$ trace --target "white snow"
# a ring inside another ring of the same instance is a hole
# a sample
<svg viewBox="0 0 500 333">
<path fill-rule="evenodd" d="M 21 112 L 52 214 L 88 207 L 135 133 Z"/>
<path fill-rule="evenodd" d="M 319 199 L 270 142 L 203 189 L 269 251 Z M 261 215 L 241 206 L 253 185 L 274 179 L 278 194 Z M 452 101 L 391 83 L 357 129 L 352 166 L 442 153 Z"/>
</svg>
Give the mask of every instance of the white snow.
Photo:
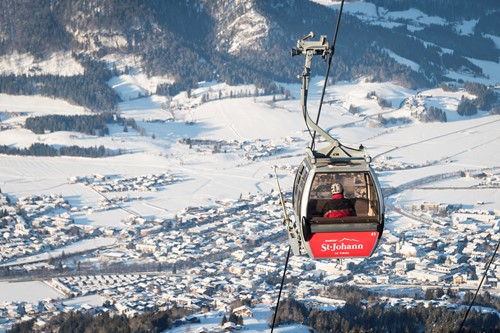
<svg viewBox="0 0 500 333">
<path fill-rule="evenodd" d="M 84 296 L 81 296 L 63 300 L 63 305 L 74 308 L 75 310 L 79 310 L 80 309 L 85 305 L 89 305 L 94 307 L 98 307 L 102 306 L 106 299 L 107 298 L 97 295 L 88 295 Z"/>
<path fill-rule="evenodd" d="M 71 56 L 71 52 L 60 52 L 54 53 L 47 58 L 39 59 L 30 54 L 20 54 L 14 51 L 14 53 L 1 56 L 0 59 L 0 73 L 20 75 L 24 74 L 27 75 L 48 74 L 64 76 L 71 76 L 83 74 L 84 68 Z"/>
<path fill-rule="evenodd" d="M 31 96 L 27 99 L 26 96 L 17 96 L 2 94 L 0 94 L 0 112 L 3 113 L 9 112 L 26 113 L 26 115 L 17 117 L 11 116 L 6 120 L 4 114 L 2 117 L 2 121 L 8 123 L 16 121 L 24 121 L 26 116 L 39 116 L 52 114 L 61 115 L 70 115 L 85 114 L 86 110 L 82 107 L 69 104 L 68 102 L 47 97 L 37 96 Z"/>
<path fill-rule="evenodd" d="M 387 49 L 385 51 L 387 52 L 389 56 L 396 60 L 398 63 L 406 65 L 409 67 L 414 71 L 418 72 L 420 68 L 420 65 L 412 61 L 402 57 L 391 51 Z"/>
<path fill-rule="evenodd" d="M 2 282 L 0 284 L 0 303 L 9 302 L 35 302 L 44 300 L 48 298 L 56 299 L 64 297 L 63 295 L 45 283 L 41 281 L 17 282 Z"/>
<path fill-rule="evenodd" d="M 310 138 L 305 132 L 298 99 L 273 103 L 268 99 L 252 97 L 216 100 L 186 109 L 179 108 L 174 115 L 179 121 L 163 123 L 143 122 L 156 110 L 159 118 L 161 111 L 154 106 L 155 96 L 120 103 L 123 117 L 135 117 L 140 127 L 145 127 L 145 137 L 132 130 L 124 134 L 121 127 L 111 127 L 112 135 L 100 138 L 76 133 L 57 133 L 36 135 L 19 127 L 0 132 L 0 144 L 25 146 L 32 142 L 88 146 L 101 145 L 115 149 L 119 148 L 132 153 L 103 159 L 0 156 L 0 187 L 15 198 L 38 193 L 58 193 L 88 204 L 98 202 L 100 197 L 80 184 L 65 184 L 71 176 L 94 174 L 133 176 L 170 170 L 186 178 L 183 182 L 171 185 L 154 193 L 148 193 L 146 201 L 133 201 L 124 205 L 139 214 L 168 216 L 188 205 L 208 204 L 215 198 L 234 198 L 245 192 L 269 191 L 275 187 L 274 182 L 265 178 L 274 163 L 297 165 Z M 381 112 L 386 117 L 410 117 L 408 110 L 397 109 L 404 99 L 416 93 L 389 83 L 346 82 L 329 86 L 320 124 L 347 145 L 364 144 L 372 156 L 386 155 L 397 161 L 419 164 L 453 157 L 453 164 L 442 162 L 426 168 L 384 174 L 382 181 L 384 185 L 397 184 L 405 179 L 417 178 L 427 174 L 438 173 L 465 168 L 480 168 L 500 165 L 498 154 L 491 154 L 498 142 L 497 133 L 499 116 L 488 116 L 482 113 L 474 117 L 459 117 L 454 110 L 463 92 L 451 93 L 436 89 L 421 92 L 427 104 L 442 108 L 447 114 L 449 123 L 419 123 L 399 128 L 367 127 Z M 247 140 L 269 140 L 286 148 L 288 158 L 269 158 L 254 162 L 245 162 L 239 153 L 207 155 L 199 153 L 176 141 L 185 137 L 202 139 Z M 82 108 L 49 98 L 0 95 L 0 110 L 21 111 L 31 115 L 47 114 L 51 112 L 73 114 L 85 112 Z M 111 222 L 100 222 L 99 213 L 77 214 L 77 223 L 107 225 Z M 322 82 L 317 78 L 312 81 L 310 110 L 314 115 Z M 365 98 L 370 91 L 392 102 L 394 109 L 381 109 L 374 100 Z M 360 107 L 362 116 L 354 116 L 346 111 L 351 104 Z M 10 116 L 4 123 L 22 123 L 26 116 Z M 292 136 L 301 139 L 290 146 L 285 145 L 284 138 Z M 284 179 L 284 186 L 290 186 L 293 176 Z M 297 92 L 299 85 L 289 85 L 293 95 Z M 180 106 L 189 102 L 185 98 L 177 100 Z M 184 124 L 184 119 L 193 119 L 193 125 Z M 116 221 L 126 214 L 117 212 Z"/>
<path fill-rule="evenodd" d="M 473 20 L 469 20 L 461 22 L 460 24 L 455 27 L 455 30 L 460 33 L 464 35 L 473 35 L 474 33 L 474 29 L 479 20 L 475 19 Z"/>
<path fill-rule="evenodd" d="M 266 18 L 255 11 L 252 9 L 240 16 L 230 24 L 228 25 L 227 30 L 229 30 L 231 36 L 230 45 L 228 53 L 233 54 L 248 50 L 249 45 L 253 50 L 260 45 L 263 39 L 267 37 L 269 29 L 269 25 Z"/>
<path fill-rule="evenodd" d="M 303 147 L 310 141 L 303 129 L 303 122 L 298 99 L 273 103 L 270 98 L 241 98 L 216 100 L 176 113 L 177 118 L 192 117 L 194 124 L 189 126 L 183 122 L 153 123 L 142 122 L 149 114 L 148 99 L 153 100 L 153 96 L 121 103 L 124 117 L 134 116 L 147 133 L 156 133 L 156 139 L 133 132 L 123 133 L 120 128 L 112 128 L 112 136 L 101 138 L 76 134 L 70 139 L 67 134 L 55 133 L 35 136 L 28 131 L 18 128 L 0 132 L 0 143 L 26 145 L 32 140 L 63 144 L 69 141 L 73 144 L 86 145 L 104 144 L 130 150 L 131 154 L 101 159 L 0 156 L 0 189 L 14 199 L 33 194 L 60 194 L 76 207 L 96 207 L 102 196 L 82 184 L 71 184 L 66 181 L 72 176 L 97 174 L 129 177 L 171 171 L 186 180 L 160 189 L 158 192 L 130 193 L 131 197 L 142 196 L 144 200 L 134 200 L 122 204 L 121 208 L 105 212 L 87 211 L 72 213 L 76 224 L 120 229 L 125 226 L 123 221 L 132 213 L 148 218 L 170 218 L 179 210 L 189 206 L 209 205 L 216 199 L 234 199 L 243 193 L 269 192 L 275 188 L 275 183 L 266 177 L 273 165 L 297 165 L 303 157 Z M 392 162 L 420 164 L 438 161 L 425 167 L 378 173 L 383 187 L 394 187 L 432 175 L 449 173 L 461 170 L 491 168 L 500 166 L 500 156 L 491 152 L 496 151 L 500 142 L 497 129 L 500 122 L 500 116 L 490 116 L 483 113 L 473 117 L 459 117 L 454 110 L 463 92 L 451 93 L 436 89 L 419 92 L 425 102 L 445 110 L 450 121 L 446 123 L 422 123 L 414 121 L 406 126 L 383 128 L 365 126 L 382 112 L 385 117 L 409 117 L 408 110 L 397 108 L 407 98 L 417 93 L 389 83 L 370 83 L 362 82 L 344 82 L 328 87 L 327 101 L 335 101 L 324 109 L 321 123 L 343 142 L 354 144 L 363 143 L 377 162 L 382 156 Z M 453 188 L 473 185 L 458 179 L 453 179 L 442 185 L 433 183 L 400 193 L 390 201 L 404 208 L 423 201 L 462 205 L 465 209 L 499 209 L 500 201 L 497 189 Z M 181 137 L 234 140 L 271 140 L 286 147 L 284 153 L 254 162 L 243 161 L 239 153 L 206 155 L 196 152 L 176 142 Z M 46 114 L 52 110 L 60 113 L 77 114 L 84 110 L 60 101 L 35 97 L 0 95 L 0 109 L 21 110 L 30 114 Z M 41 283 L 31 284 L 0 284 L 1 301 L 32 300 L 62 297 L 58 292 Z M 16 263 L 33 262 L 66 253 L 85 250 L 113 244 L 113 237 L 83 241 L 50 252 L 18 259 Z M 388 210 L 387 234 L 418 227 L 418 223 Z M 267 319 L 271 313 L 268 307 L 257 308 L 254 318 L 244 319 L 249 332 L 260 332 L 267 329 Z M 366 94 L 372 91 L 392 102 L 396 109 L 381 109 L 375 101 L 366 98 Z M 65 305 L 77 308 L 85 304 L 100 304 L 103 300 L 98 296 L 94 299 L 80 298 L 64 301 Z M 316 77 L 311 85 L 311 111 L 317 102 L 322 80 Z M 281 179 L 281 186 L 285 191 L 291 189 L 294 174 L 286 174 Z M 220 316 L 206 316 L 199 325 L 207 326 L 220 324 Z M 362 108 L 363 117 L 356 117 L 346 111 L 351 103 Z M 307 328 L 295 326 L 277 328 L 277 332 L 307 332 Z M 289 146 L 284 145 L 284 137 L 295 137 L 300 139 Z M 5 122 L 14 123 L 23 119 L 12 115 Z M 298 86 L 289 85 L 293 95 L 297 94 Z M 179 105 L 185 105 L 189 100 L 178 97 Z M 185 326 L 170 331 L 179 333 Z M 205 89 L 217 86 L 210 83 Z M 146 102 L 143 108 L 138 101 Z"/>
</svg>

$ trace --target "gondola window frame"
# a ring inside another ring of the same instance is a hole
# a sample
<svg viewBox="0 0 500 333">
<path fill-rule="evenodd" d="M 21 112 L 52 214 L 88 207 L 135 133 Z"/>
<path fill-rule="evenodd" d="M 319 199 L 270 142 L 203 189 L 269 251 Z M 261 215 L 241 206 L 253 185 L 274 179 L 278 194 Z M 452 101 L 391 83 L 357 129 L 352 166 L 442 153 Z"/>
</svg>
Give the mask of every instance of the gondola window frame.
<svg viewBox="0 0 500 333">
<path fill-rule="evenodd" d="M 303 194 L 308 176 L 311 169 L 306 160 L 303 160 L 298 169 L 296 175 L 294 183 L 293 198 L 293 202 L 292 202 L 295 212 L 299 212 L 302 204 L 302 200 Z"/>
</svg>

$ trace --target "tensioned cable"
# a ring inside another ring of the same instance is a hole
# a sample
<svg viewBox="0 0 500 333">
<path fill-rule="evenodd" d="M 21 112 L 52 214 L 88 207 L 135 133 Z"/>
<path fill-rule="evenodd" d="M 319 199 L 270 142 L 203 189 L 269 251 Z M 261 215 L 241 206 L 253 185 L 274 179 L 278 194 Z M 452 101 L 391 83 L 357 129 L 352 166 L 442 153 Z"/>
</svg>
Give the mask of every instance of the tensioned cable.
<svg viewBox="0 0 500 333">
<path fill-rule="evenodd" d="M 500 244 L 500 238 L 497 243 L 496 247 L 490 260 L 488 264 L 478 287 L 476 290 L 475 294 L 469 306 L 463 319 L 458 332 L 461 332 L 468 315 L 480 290 L 489 270 L 490 266 L 492 263 L 499 248 Z"/>
<path fill-rule="evenodd" d="M 275 322 L 276 320 L 279 307 L 280 300 L 284 283 L 287 269 L 289 259 L 291 251 L 291 246 L 289 246 L 284 269 L 283 273 L 277 302 L 273 318 L 273 320 L 271 328 L 271 333 L 273 332 L 275 326 Z"/>
<path fill-rule="evenodd" d="M 343 10 L 344 0 L 342 0 L 336 25 L 334 36 L 328 61 L 327 71 L 320 101 L 316 124 L 318 124 L 321 111 L 321 107 L 323 102 L 327 83 L 333 57 L 335 49 L 335 45 L 339 28 L 342 11 Z M 271 329 L 271 333 L 274 331 L 275 324 L 279 307 L 282 291 L 286 275 L 287 268 L 291 251 L 291 246 L 289 245 L 286 259 L 279 291 L 278 298 L 273 318 Z M 314 144 L 316 133 L 316 129 L 312 135 L 311 149 L 314 149 Z M 304 97 L 304 103 L 307 104 L 307 94 Z M 310 131 L 306 120 L 306 125 L 310 133 Z M 304 115 L 305 119 L 306 117 L 305 113 Z"/>
<path fill-rule="evenodd" d="M 331 51 L 329 55 L 327 69 L 326 73 L 323 87 L 319 105 L 317 117 L 316 121 L 316 125 L 318 125 L 321 112 L 327 84 L 331 67 L 331 63 L 335 52 L 335 46 L 336 42 L 342 14 L 343 10 L 344 0 L 342 0 L 341 3 L 335 29 L 335 31 L 331 47 Z M 314 150 L 316 131 L 312 134 L 311 150 Z"/>
</svg>

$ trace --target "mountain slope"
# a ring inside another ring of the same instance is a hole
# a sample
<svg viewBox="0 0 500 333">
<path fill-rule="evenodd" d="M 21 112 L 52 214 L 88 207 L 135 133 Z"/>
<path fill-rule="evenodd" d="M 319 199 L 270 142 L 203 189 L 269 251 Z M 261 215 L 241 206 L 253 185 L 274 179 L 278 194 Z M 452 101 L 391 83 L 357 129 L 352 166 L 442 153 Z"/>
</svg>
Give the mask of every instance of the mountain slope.
<svg viewBox="0 0 500 333">
<path fill-rule="evenodd" d="M 253 83 L 265 89 L 266 94 L 280 91 L 273 82 L 297 82 L 296 75 L 301 72 L 302 60 L 290 58 L 289 51 L 300 37 L 311 31 L 326 35 L 331 39 L 338 13 L 338 5 L 330 7 L 307 0 L 219 0 L 153 1 L 127 0 L 77 0 L 73 1 L 43 0 L 32 3 L 26 0 L 7 0 L 0 3 L 0 70 L 4 75 L 15 74 L 89 75 L 92 71 L 81 62 L 92 60 L 101 65 L 92 67 L 100 72 L 105 65 L 115 70 L 114 75 L 134 69 L 147 75 L 169 77 L 168 82 L 150 93 L 173 94 L 196 87 L 198 82 L 214 80 L 231 84 Z M 467 5 L 461 0 L 455 2 L 454 10 L 436 23 L 424 25 L 415 17 L 390 16 L 389 10 L 381 5 L 400 10 L 426 10 L 430 13 L 440 13 L 446 1 L 442 0 L 435 8 L 427 1 L 417 0 L 394 4 L 376 0 L 368 2 L 347 2 L 341 23 L 332 75 L 332 80 L 351 80 L 362 77 L 375 81 L 393 81 L 410 88 L 439 85 L 450 71 L 466 71 L 477 77 L 487 74 L 469 58 L 497 62 L 500 52 L 490 34 L 496 33 L 491 17 L 499 10 L 489 1 L 485 1 L 486 13 L 477 15 L 477 28 L 472 36 L 461 33 L 451 23 L 472 16 L 465 12 L 480 5 Z M 348 8 L 373 8 L 374 14 L 370 19 Z M 59 59 L 58 71 L 47 69 L 50 58 Z M 39 92 L 36 86 L 46 84 L 45 79 L 21 90 Z M 325 66 L 318 61 L 312 71 L 321 76 Z M 85 68 L 76 72 L 67 68 Z M 325 0 L 315 0 L 321 3 L 330 3 Z M 399 56 L 408 61 L 398 61 Z"/>
</svg>

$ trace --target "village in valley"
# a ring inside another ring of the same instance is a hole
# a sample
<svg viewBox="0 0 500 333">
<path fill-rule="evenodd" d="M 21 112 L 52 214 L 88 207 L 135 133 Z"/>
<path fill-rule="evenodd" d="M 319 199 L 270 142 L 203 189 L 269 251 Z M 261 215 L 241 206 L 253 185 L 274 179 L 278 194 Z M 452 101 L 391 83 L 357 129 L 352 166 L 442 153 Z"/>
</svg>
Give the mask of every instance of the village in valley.
<svg viewBox="0 0 500 333">
<path fill-rule="evenodd" d="M 198 125 L 184 122 L 186 114 L 193 120 L 193 109 L 177 113 L 178 121 L 142 122 L 143 130 L 125 132 L 117 125 L 110 125 L 112 136 L 100 140 L 109 145 L 129 149 L 127 154 L 99 159 L 75 160 L 84 163 L 76 168 L 70 158 L 42 158 L 42 167 L 32 177 L 43 181 L 32 189 L 16 186 L 24 180 L 24 171 L 16 169 L 0 189 L 0 288 L 11 291 L 0 297 L 0 331 L 20 322 L 33 319 L 37 329 L 42 329 L 54 314 L 72 311 L 117 314 L 133 317 L 146 312 L 182 307 L 193 314 L 175 325 L 183 327 L 210 315 L 216 317 L 204 332 L 216 332 L 242 328 L 256 318 L 265 324 L 277 301 L 288 248 L 288 242 L 275 175 L 282 184 L 288 214 L 293 218 L 291 185 L 308 134 L 302 130 L 282 136 L 271 126 L 268 130 L 275 138 L 248 139 L 233 125 L 221 127 L 221 132 L 229 129 L 238 139 L 213 139 L 173 133 L 159 134 L 159 129 L 174 128 L 195 131 Z M 344 305 L 346 301 L 330 295 L 332 286 L 357 286 L 380 294 L 377 301 L 389 307 L 441 306 L 448 308 L 463 308 L 463 298 L 481 286 L 484 293 L 499 294 L 500 265 L 493 263 L 485 276 L 486 265 L 500 237 L 500 220 L 494 194 L 500 185 L 498 167 L 486 164 L 463 168 L 446 155 L 415 157 L 411 152 L 396 159 L 389 153 L 379 153 L 372 164 L 381 179 L 386 207 L 384 232 L 378 247 L 371 257 L 362 259 L 313 260 L 305 256 L 290 258 L 283 293 L 312 308 L 335 309 Z M 246 98 L 239 101 L 243 109 L 253 107 L 257 119 L 262 114 L 268 115 L 275 102 Z M 372 139 L 379 140 L 385 151 L 384 137 L 396 135 L 394 131 L 374 128 Z M 94 136 L 71 135 L 71 140 L 98 140 Z M 244 322 L 221 321 L 232 315 L 241 316 Z M 479 126 L 494 126 L 494 121 L 478 119 Z M 29 171 L 33 170 L 28 159 L 18 165 Z M 291 107 L 297 102 L 282 100 L 284 106 Z M 497 313 L 495 308 L 482 307 L 482 311 Z M 17 125 L 5 130 L 20 131 L 23 126 Z M 59 175 L 52 177 L 53 168 L 60 168 Z M 199 118 L 210 110 L 197 110 Z M 22 159 L 9 161 L 15 168 Z M 6 124 L 22 123 L 17 117 Z M 37 139 L 50 140 L 51 133 Z M 455 131 L 437 137 L 455 136 Z M 158 133 L 149 137 L 139 132 Z M 77 170 L 96 170 L 86 174 Z M 358 114 L 350 125 L 358 122 Z"/>
<path fill-rule="evenodd" d="M 103 311 L 131 316 L 147 311 L 154 311 L 177 306 L 188 308 L 196 314 L 214 310 L 227 314 L 234 312 L 244 317 L 252 317 L 252 306 L 259 304 L 271 307 L 275 304 L 288 246 L 283 223 L 283 213 L 277 191 L 245 195 L 229 200 L 214 200 L 210 206 L 190 206 L 178 211 L 170 218 L 145 218 L 127 210 L 125 203 L 143 199 L 148 193 L 160 192 L 172 184 L 185 181 L 181 175 L 166 172 L 128 178 L 115 175 L 75 175 L 66 181 L 73 186 L 84 186 L 102 197 L 96 207 L 73 206 L 60 194 L 27 196 L 12 203 L 8 193 L 0 193 L 0 224 L 1 272 L 3 281 L 37 280 L 56 291 L 58 296 L 35 301 L 5 301 L 0 304 L 0 316 L 5 324 L 36 318 L 36 327 L 42 327 L 48 318 L 58 312 L 74 310 L 98 313 Z M 436 202 L 429 202 L 400 206 L 394 198 L 406 188 L 403 184 L 400 189 L 390 188 L 391 195 L 385 199 L 392 207 L 385 224 L 391 224 L 394 214 L 419 222 L 418 227 L 386 228 L 379 247 L 371 258 L 333 261 L 310 260 L 306 257 L 291 257 L 284 293 L 311 306 L 330 307 L 341 306 L 342 301 L 322 296 L 327 287 L 339 283 L 375 288 L 385 287 L 389 292 L 385 300 L 394 306 L 415 306 L 420 302 L 436 302 L 444 307 L 457 306 L 449 295 L 477 289 L 485 269 L 485 261 L 500 236 L 500 212 L 465 208 Z M 73 217 L 83 213 L 111 212 L 124 209 L 127 217 L 108 226 L 78 224 Z M 473 179 L 475 186 L 498 189 L 499 177 L 495 172 L 460 173 L 448 177 Z M 493 291 L 499 288 L 500 265 L 493 264 L 487 275 L 482 288 Z M 424 298 L 427 290 L 440 290 L 440 298 Z M 279 173 L 294 175 L 294 167 L 280 166 Z M 412 182 L 412 188 L 433 184 L 427 179 Z M 237 300 L 250 306 L 231 308 Z M 269 156 L 282 150 L 270 147 Z M 262 159 L 268 154 L 255 150 Z M 90 245 L 82 242 L 96 240 Z"/>
</svg>

